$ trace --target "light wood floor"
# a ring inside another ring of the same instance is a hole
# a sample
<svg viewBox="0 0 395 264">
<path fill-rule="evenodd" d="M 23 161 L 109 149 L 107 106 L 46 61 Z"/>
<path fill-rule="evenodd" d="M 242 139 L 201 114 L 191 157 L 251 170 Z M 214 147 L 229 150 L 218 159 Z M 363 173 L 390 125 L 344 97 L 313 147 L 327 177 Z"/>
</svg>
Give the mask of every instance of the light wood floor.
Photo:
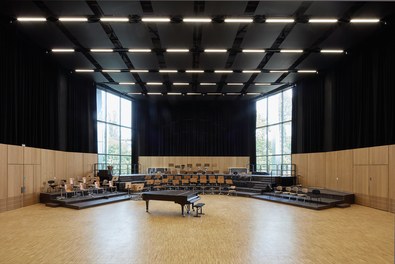
<svg viewBox="0 0 395 264">
<path fill-rule="evenodd" d="M 150 201 L 150 214 L 145 212 L 145 201 L 130 201 L 78 211 L 64 208 L 49 208 L 39 204 L 0 214 L 0 263 L 122 263 L 277 263 L 348 263 L 394 263 L 394 214 L 356 205 L 346 209 L 335 208 L 322 211 L 316 211 L 241 197 L 213 196 L 202 196 L 202 202 L 207 203 L 203 211 L 207 214 L 199 219 L 188 215 L 184 219 L 180 214 L 180 206 L 171 202 Z"/>
</svg>

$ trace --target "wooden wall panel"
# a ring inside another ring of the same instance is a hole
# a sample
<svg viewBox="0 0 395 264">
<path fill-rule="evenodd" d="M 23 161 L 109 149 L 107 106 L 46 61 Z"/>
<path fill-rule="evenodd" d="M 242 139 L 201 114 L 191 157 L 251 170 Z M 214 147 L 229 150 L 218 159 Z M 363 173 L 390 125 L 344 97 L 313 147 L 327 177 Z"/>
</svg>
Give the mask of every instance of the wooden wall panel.
<svg viewBox="0 0 395 264">
<path fill-rule="evenodd" d="M 354 149 L 353 152 L 353 164 L 356 165 L 368 165 L 369 163 L 369 149 L 367 148 L 361 148 L 359 149 Z"/>
<path fill-rule="evenodd" d="M 56 151 L 55 152 L 55 171 L 54 171 L 56 179 L 61 180 L 67 180 L 67 154 L 66 152 Z"/>
<path fill-rule="evenodd" d="M 23 203 L 22 199 L 21 190 L 22 185 L 23 169 L 23 165 L 8 165 L 8 173 L 7 184 L 8 188 L 7 201 L 7 210 L 11 210 L 16 209 L 22 207 L 22 203 Z"/>
<path fill-rule="evenodd" d="M 85 176 L 89 173 L 93 173 L 94 169 L 94 164 L 98 163 L 98 159 L 97 154 L 85 153 L 83 155 L 83 174 L 81 175 Z"/>
<path fill-rule="evenodd" d="M 369 166 L 367 165 L 358 165 L 353 167 L 353 191 L 355 195 L 355 201 L 356 203 L 361 205 L 370 206 L 369 195 Z"/>
<path fill-rule="evenodd" d="M 327 189 L 331 189 L 334 190 L 338 189 L 337 182 L 338 184 L 338 178 L 337 171 L 338 173 L 337 167 L 338 165 L 337 152 L 328 152 L 324 154 L 326 159 L 325 164 L 325 173 L 326 179 L 325 184 Z"/>
<path fill-rule="evenodd" d="M 35 165 L 41 164 L 41 149 L 28 147 L 25 147 L 23 148 L 24 152 L 24 164 L 37 164 Z"/>
<path fill-rule="evenodd" d="M 345 150 L 343 151 L 338 151 L 337 154 L 337 172 L 338 182 L 337 189 L 341 191 L 349 192 L 353 192 L 353 151 L 351 150 Z"/>
<path fill-rule="evenodd" d="M 325 186 L 325 181 L 326 177 L 325 173 L 326 169 L 325 164 L 325 153 L 310 153 L 312 154 L 308 154 L 308 185 L 312 187 L 320 187 L 324 188 Z"/>
<path fill-rule="evenodd" d="M 67 179 L 71 178 L 78 179 L 82 179 L 83 175 L 84 168 L 83 161 L 83 153 L 66 152 L 66 166 L 67 176 L 66 174 Z"/>
<path fill-rule="evenodd" d="M 34 165 L 23 165 L 23 170 L 22 184 L 25 188 L 25 191 L 22 196 L 23 200 L 23 206 L 27 206 L 31 205 L 35 203 L 34 194 Z"/>
<path fill-rule="evenodd" d="M 0 145 L 0 212 L 2 212 L 6 211 L 6 203 L 8 195 L 7 171 L 8 169 L 7 158 L 7 145 L 1 144 Z"/>
<path fill-rule="evenodd" d="M 44 186 L 44 182 L 41 179 L 41 165 L 33 165 L 34 175 L 34 185 L 33 192 L 34 194 L 38 194 L 41 192 L 46 191 L 46 183 Z"/>
<path fill-rule="evenodd" d="M 23 164 L 23 148 L 22 146 L 8 145 L 8 164 Z"/>
<path fill-rule="evenodd" d="M 378 165 L 387 165 L 388 163 L 388 146 L 381 146 L 377 147 L 373 147 L 369 148 L 369 164 Z"/>
<path fill-rule="evenodd" d="M 42 150 L 41 153 L 41 162 L 42 160 L 41 167 L 41 182 L 46 182 L 51 179 L 53 179 L 58 176 L 55 172 L 55 151 L 51 150 Z M 61 178 L 56 178 L 59 179 Z"/>
<path fill-rule="evenodd" d="M 371 207 L 383 210 L 388 210 L 388 165 L 370 165 L 369 168 L 369 179 L 370 187 L 369 185 L 370 203 Z"/>
<path fill-rule="evenodd" d="M 389 211 L 395 213 L 395 145 L 390 145 L 389 148 Z"/>
<path fill-rule="evenodd" d="M 298 184 L 300 184 L 304 186 L 308 186 L 308 181 L 307 183 L 308 177 L 308 154 L 293 154 L 292 157 L 292 163 L 296 165 L 296 173 L 298 181 Z"/>
</svg>

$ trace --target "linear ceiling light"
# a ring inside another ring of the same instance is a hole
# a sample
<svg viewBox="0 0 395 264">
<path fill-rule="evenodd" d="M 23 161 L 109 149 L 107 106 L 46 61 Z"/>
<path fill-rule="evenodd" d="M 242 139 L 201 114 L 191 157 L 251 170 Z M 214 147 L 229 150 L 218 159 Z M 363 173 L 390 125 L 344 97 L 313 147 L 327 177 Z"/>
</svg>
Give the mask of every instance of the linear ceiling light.
<svg viewBox="0 0 395 264">
<path fill-rule="evenodd" d="M 282 53 L 303 53 L 303 50 L 299 49 L 291 50 L 293 49 L 283 49 L 279 51 Z"/>
<path fill-rule="evenodd" d="M 216 70 L 213 72 L 218 73 L 233 73 L 233 70 Z"/>
<path fill-rule="evenodd" d="M 173 85 L 178 86 L 186 86 L 190 84 L 188 83 L 178 82 L 174 82 Z"/>
<path fill-rule="evenodd" d="M 76 50 L 72 49 L 52 49 L 52 52 L 56 53 L 61 52 L 70 52 L 68 53 L 73 52 Z"/>
<path fill-rule="evenodd" d="M 179 71 L 175 70 L 159 70 L 159 73 L 176 73 Z"/>
<path fill-rule="evenodd" d="M 273 73 L 286 73 L 289 71 L 285 70 L 271 70 L 268 72 Z"/>
<path fill-rule="evenodd" d="M 42 22 L 47 20 L 46 18 L 40 17 L 19 17 L 18 16 L 17 21 L 26 22 Z"/>
<path fill-rule="evenodd" d="M 251 18 L 228 18 L 224 20 L 224 22 L 229 23 L 249 23 L 253 22 L 253 19 Z"/>
<path fill-rule="evenodd" d="M 140 53 L 151 52 L 151 49 L 129 49 L 128 52 L 133 52 Z"/>
<path fill-rule="evenodd" d="M 131 92 L 127 94 L 131 95 L 142 95 L 142 93 L 141 93 L 140 93 Z"/>
<path fill-rule="evenodd" d="M 189 49 L 166 49 L 166 52 L 189 52 Z"/>
<path fill-rule="evenodd" d="M 94 52 L 113 52 L 113 49 L 92 49 L 89 51 Z"/>
<path fill-rule="evenodd" d="M 217 84 L 215 83 L 200 83 L 201 86 L 214 86 Z"/>
<path fill-rule="evenodd" d="M 183 18 L 183 22 L 195 22 L 199 23 L 200 22 L 204 23 L 208 23 L 212 21 L 212 19 L 208 18 Z"/>
<path fill-rule="evenodd" d="M 162 95 L 162 93 L 152 92 L 148 92 L 147 95 Z"/>
<path fill-rule="evenodd" d="M 62 22 L 87 22 L 88 20 L 88 18 L 84 17 L 59 17 L 58 20 Z"/>
<path fill-rule="evenodd" d="M 326 18 L 328 19 L 309 19 L 309 21 L 307 22 L 312 23 L 334 23 L 338 22 L 338 19 Z"/>
<path fill-rule="evenodd" d="M 75 72 L 94 72 L 94 70 L 92 69 L 76 69 Z"/>
<path fill-rule="evenodd" d="M 178 93 L 170 92 L 171 93 L 167 93 L 167 95 L 182 95 L 182 93 Z"/>
<path fill-rule="evenodd" d="M 205 49 L 204 52 L 211 53 L 223 53 L 227 52 L 227 49 Z"/>
<path fill-rule="evenodd" d="M 246 95 L 260 95 L 260 93 L 246 93 Z"/>
<path fill-rule="evenodd" d="M 152 17 L 148 17 L 146 18 L 142 18 L 142 21 L 145 22 L 169 22 L 172 20 L 169 18 L 163 18 L 165 17 L 161 18 L 157 17 L 157 18 Z"/>
<path fill-rule="evenodd" d="M 317 73 L 317 71 L 315 70 L 299 70 L 296 72 L 301 73 Z"/>
<path fill-rule="evenodd" d="M 323 49 L 319 52 L 324 53 L 342 53 L 345 51 L 341 50 L 333 50 L 327 49 Z"/>
<path fill-rule="evenodd" d="M 150 70 L 146 70 L 140 69 L 141 70 L 137 69 L 133 69 L 135 70 L 130 70 L 131 73 L 148 73 L 149 71 Z"/>
<path fill-rule="evenodd" d="M 119 85 L 135 85 L 135 83 L 131 82 L 120 82 Z"/>
<path fill-rule="evenodd" d="M 270 19 L 266 19 L 265 22 L 270 23 L 293 23 L 294 21 L 294 19 L 280 18 L 268 18 Z"/>
<path fill-rule="evenodd" d="M 243 83 L 227 83 L 228 86 L 242 86 L 245 84 Z"/>
<path fill-rule="evenodd" d="M 100 21 L 105 22 L 129 22 L 129 18 L 125 17 L 106 17 L 104 18 L 100 18 Z"/>
<path fill-rule="evenodd" d="M 105 69 L 101 71 L 104 72 L 111 72 L 112 73 L 121 72 L 121 70 L 106 69 Z"/>
<path fill-rule="evenodd" d="M 187 93 L 187 95 L 198 96 L 199 95 L 203 95 L 200 93 Z"/>
<path fill-rule="evenodd" d="M 272 84 L 270 83 L 256 83 L 253 85 L 258 86 L 268 86 Z"/>
<path fill-rule="evenodd" d="M 148 82 L 145 84 L 150 85 L 163 85 L 163 83 L 159 82 Z"/>
<path fill-rule="evenodd" d="M 242 52 L 245 53 L 263 53 L 266 51 L 263 49 L 243 49 Z"/>
<path fill-rule="evenodd" d="M 380 22 L 380 19 L 374 18 L 361 18 L 357 19 L 352 19 L 351 18 L 350 23 L 376 23 Z"/>
<path fill-rule="evenodd" d="M 226 93 L 226 95 L 234 95 L 232 96 L 236 95 L 238 95 L 236 96 L 240 95 L 240 93 Z"/>
<path fill-rule="evenodd" d="M 261 73 L 261 71 L 259 70 L 244 70 L 241 72 L 246 73 Z"/>
<path fill-rule="evenodd" d="M 187 70 L 184 72 L 189 73 L 204 73 L 204 70 Z"/>
</svg>

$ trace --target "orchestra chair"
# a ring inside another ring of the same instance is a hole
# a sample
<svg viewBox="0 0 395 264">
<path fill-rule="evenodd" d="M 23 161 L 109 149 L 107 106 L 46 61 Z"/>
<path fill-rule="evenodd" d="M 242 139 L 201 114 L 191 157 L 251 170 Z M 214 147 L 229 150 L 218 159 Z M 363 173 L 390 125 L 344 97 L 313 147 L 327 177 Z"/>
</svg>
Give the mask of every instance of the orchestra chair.
<svg viewBox="0 0 395 264">
<path fill-rule="evenodd" d="M 297 200 L 297 197 L 299 192 L 299 188 L 295 186 L 294 187 L 293 186 L 290 194 L 291 196 L 295 196 L 295 200 Z"/>
<path fill-rule="evenodd" d="M 152 180 L 146 180 L 145 182 L 145 186 L 148 191 L 151 191 L 152 189 L 153 183 L 154 185 L 154 180 L 150 179 Z"/>
<path fill-rule="evenodd" d="M 167 178 L 169 182 L 173 180 L 174 178 L 174 176 L 173 175 L 169 175 L 168 177 L 167 175 Z"/>
<path fill-rule="evenodd" d="M 158 180 L 162 178 L 162 175 L 159 173 L 157 173 L 154 177 L 155 180 Z"/>
<path fill-rule="evenodd" d="M 168 187 L 168 178 L 163 178 L 162 181 L 162 185 L 164 189 L 167 189 Z"/>
<path fill-rule="evenodd" d="M 47 181 L 48 185 L 47 192 L 50 192 L 55 191 L 58 185 L 55 183 L 55 180 L 49 180 Z"/>
<path fill-rule="evenodd" d="M 298 198 L 299 200 L 299 198 L 303 198 L 304 200 L 304 202 L 306 202 L 306 198 L 309 198 L 308 194 L 307 196 L 308 192 L 308 188 L 302 188 L 301 191 L 303 193 L 299 193 L 297 194 Z"/>
<path fill-rule="evenodd" d="M 217 181 L 215 175 L 210 175 L 209 178 L 209 182 L 210 186 L 211 194 L 214 194 L 215 186 L 217 185 Z"/>
<path fill-rule="evenodd" d="M 147 175 L 144 177 L 145 181 L 150 180 L 152 179 L 152 175 Z"/>
<path fill-rule="evenodd" d="M 199 179 L 200 187 L 202 191 L 203 189 L 203 195 L 205 194 L 205 190 L 207 187 L 207 176 L 205 175 L 201 175 Z"/>
<path fill-rule="evenodd" d="M 116 190 L 114 191 L 117 192 L 117 186 L 113 184 L 115 183 L 111 180 L 111 181 L 108 182 L 108 188 L 112 193 L 112 190 Z"/>
<path fill-rule="evenodd" d="M 86 177 L 82 177 L 82 183 L 86 184 L 87 182 L 87 178 Z"/>
<path fill-rule="evenodd" d="M 174 179 L 181 181 L 182 180 L 182 176 L 178 175 L 174 177 L 176 178 Z"/>
<path fill-rule="evenodd" d="M 172 184 L 175 190 L 176 188 L 178 190 L 179 189 L 180 181 L 181 180 L 175 179 L 173 181 L 172 179 Z"/>
<path fill-rule="evenodd" d="M 313 198 L 317 199 L 316 200 L 317 205 L 319 201 L 320 203 L 321 201 L 321 193 L 319 189 L 313 189 L 310 195 L 310 201 Z"/>
<path fill-rule="evenodd" d="M 286 191 L 283 191 L 282 193 L 284 196 L 285 194 L 287 198 L 288 196 L 288 199 L 290 199 L 290 195 L 292 190 L 292 188 L 288 186 L 284 189 L 286 189 Z"/>
<path fill-rule="evenodd" d="M 184 190 L 188 190 L 189 188 L 189 179 L 182 179 L 181 184 L 184 189 Z"/>
<path fill-rule="evenodd" d="M 124 189 L 127 190 L 129 197 L 131 195 L 130 192 L 131 194 L 132 184 L 131 182 L 125 182 L 125 184 Z"/>
<path fill-rule="evenodd" d="M 162 185 L 162 181 L 160 179 L 156 179 L 155 181 L 154 179 L 153 189 L 158 190 L 162 189 L 165 187 L 163 186 Z"/>
<path fill-rule="evenodd" d="M 133 200 L 141 200 L 142 198 L 142 192 L 144 188 L 144 184 L 143 183 L 140 183 L 136 184 L 132 184 L 131 186 L 131 190 L 134 195 L 135 193 L 135 196 Z"/>
<path fill-rule="evenodd" d="M 94 187 L 93 192 L 95 189 L 98 195 L 100 189 L 101 190 L 102 190 L 103 193 L 103 189 L 100 185 L 100 181 L 96 181 L 94 184 Z"/>
<path fill-rule="evenodd" d="M 71 199 L 72 197 L 73 199 L 76 195 L 76 190 L 75 192 L 74 188 L 72 184 L 65 184 L 64 186 L 65 196 L 66 200 L 68 198 L 68 194 L 71 193 L 72 193 Z"/>
<path fill-rule="evenodd" d="M 102 184 L 103 188 L 104 191 L 102 192 L 107 192 L 109 184 L 108 185 L 108 180 L 103 180 Z"/>
<path fill-rule="evenodd" d="M 196 177 L 192 177 L 190 180 L 190 185 L 192 188 L 192 190 L 195 190 L 197 186 L 198 180 L 198 178 Z"/>
<path fill-rule="evenodd" d="M 79 189 L 81 193 L 82 196 L 85 196 L 85 192 L 89 192 L 87 193 L 90 194 L 89 191 L 90 190 L 86 187 L 86 183 L 82 183 L 84 182 L 80 183 L 79 184 Z"/>
<path fill-rule="evenodd" d="M 184 179 L 188 179 L 188 181 L 191 177 L 191 175 L 184 175 Z"/>
<path fill-rule="evenodd" d="M 275 197 L 276 195 L 280 195 L 281 197 L 281 195 L 283 192 L 282 193 L 283 187 L 281 186 L 277 186 L 274 192 Z"/>
<path fill-rule="evenodd" d="M 219 193 L 221 196 L 222 192 L 222 185 L 226 183 L 225 182 L 224 176 L 218 176 L 217 181 L 217 182 L 219 185 Z"/>
<path fill-rule="evenodd" d="M 228 187 L 228 195 L 233 194 L 235 194 L 237 196 L 236 186 L 234 185 L 232 185 Z"/>
</svg>

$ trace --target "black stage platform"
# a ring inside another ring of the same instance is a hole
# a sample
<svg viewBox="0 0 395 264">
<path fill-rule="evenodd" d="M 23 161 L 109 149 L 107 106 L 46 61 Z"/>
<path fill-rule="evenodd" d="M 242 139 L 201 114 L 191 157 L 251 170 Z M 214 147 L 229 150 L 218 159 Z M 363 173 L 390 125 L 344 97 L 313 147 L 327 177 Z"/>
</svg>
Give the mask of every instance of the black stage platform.
<svg viewBox="0 0 395 264">
<path fill-rule="evenodd" d="M 250 197 L 252 198 L 274 202 L 297 206 L 306 208 L 311 209 L 319 210 L 331 208 L 336 207 L 342 207 L 340 208 L 348 207 L 349 205 L 354 203 L 355 197 L 353 193 L 349 193 L 341 192 L 325 189 L 320 189 L 320 196 L 312 196 L 311 193 L 313 189 L 319 189 L 317 188 L 308 188 L 309 190 L 307 196 L 309 196 L 305 199 L 301 197 L 289 195 L 284 195 L 274 194 L 274 192 L 268 192 L 261 195 L 251 195 Z"/>
<path fill-rule="evenodd" d="M 60 195 L 60 192 L 54 192 L 52 193 L 40 193 L 40 203 L 44 203 L 48 206 L 53 207 L 58 207 L 58 206 L 75 209 L 83 209 L 100 205 L 108 204 L 133 199 L 135 196 L 130 195 L 126 192 L 107 192 L 90 195 L 85 193 L 85 196 L 79 196 L 71 198 L 63 199 L 59 199 Z"/>
</svg>

